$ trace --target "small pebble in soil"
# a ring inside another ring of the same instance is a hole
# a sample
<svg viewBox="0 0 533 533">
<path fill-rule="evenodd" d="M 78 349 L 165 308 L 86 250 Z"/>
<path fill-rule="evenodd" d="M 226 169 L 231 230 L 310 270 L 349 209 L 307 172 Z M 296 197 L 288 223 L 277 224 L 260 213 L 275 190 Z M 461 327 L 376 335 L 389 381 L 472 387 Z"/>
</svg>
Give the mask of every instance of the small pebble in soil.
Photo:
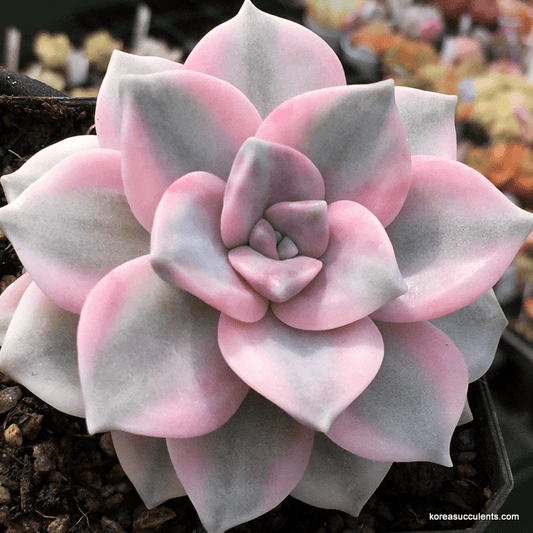
<svg viewBox="0 0 533 533">
<path fill-rule="evenodd" d="M 104 453 L 110 457 L 115 457 L 116 453 L 113 444 L 111 433 L 107 432 L 102 435 L 99 440 L 99 444 Z"/>
<path fill-rule="evenodd" d="M 58 450 L 54 444 L 50 442 L 45 442 L 35 445 L 33 448 L 33 457 L 35 458 L 34 465 L 34 469 L 37 474 L 53 471 L 56 467 L 56 461 Z"/>
<path fill-rule="evenodd" d="M 464 452 L 458 453 L 455 457 L 455 462 L 460 464 L 465 463 L 470 463 L 476 460 L 477 454 L 475 451 L 466 451 Z"/>
<path fill-rule="evenodd" d="M 123 503 L 124 499 L 124 495 L 119 493 L 115 493 L 105 500 L 105 508 L 108 509 L 113 509 L 117 508 Z"/>
<path fill-rule="evenodd" d="M 328 518 L 326 524 L 328 533 L 340 533 L 344 526 L 344 520 L 342 515 L 338 514 L 334 514 Z"/>
<path fill-rule="evenodd" d="M 47 529 L 47 533 L 66 533 L 70 530 L 71 522 L 69 515 L 64 515 L 56 518 L 49 524 Z"/>
<path fill-rule="evenodd" d="M 19 426 L 15 424 L 12 424 L 5 430 L 4 435 L 5 441 L 8 446 L 15 448 L 17 448 L 21 446 L 23 442 L 23 436 Z"/>
<path fill-rule="evenodd" d="M 124 494 L 126 494 L 131 491 L 133 487 L 129 481 L 123 481 L 118 483 L 114 486 L 114 490 L 119 493 Z"/>
<path fill-rule="evenodd" d="M 125 479 L 126 479 L 126 475 L 120 463 L 116 463 L 107 473 L 105 477 L 106 481 L 111 484 L 115 484 Z"/>
<path fill-rule="evenodd" d="M 475 448 L 475 436 L 473 428 L 468 428 L 458 432 L 455 436 L 455 440 L 454 442 L 456 447 L 461 451 L 473 451 Z"/>
<path fill-rule="evenodd" d="M 17 386 L 12 387 L 8 387 L 0 391 L 0 413 L 4 413 L 15 407 L 22 395 L 21 387 Z"/>
<path fill-rule="evenodd" d="M 0 504 L 9 504 L 11 501 L 11 494 L 8 488 L 5 487 L 0 485 Z"/>
<path fill-rule="evenodd" d="M 105 516 L 103 516 L 100 523 L 103 529 L 106 533 L 126 533 L 126 532 L 122 526 L 117 522 Z"/>
<path fill-rule="evenodd" d="M 9 512 L 9 507 L 6 505 L 0 505 L 0 524 L 3 524 L 7 520 Z"/>
<path fill-rule="evenodd" d="M 176 513 L 167 507 L 163 506 L 160 506 L 153 509 L 145 509 L 135 520 L 133 526 L 134 530 L 143 531 L 158 527 L 175 517 L 176 517 Z"/>
<path fill-rule="evenodd" d="M 96 489 L 100 489 L 103 483 L 101 477 L 93 471 L 84 471 L 80 473 L 79 479 L 82 483 L 91 488 Z"/>
<path fill-rule="evenodd" d="M 115 490 L 113 486 L 109 484 L 106 484 L 100 488 L 100 492 L 101 496 L 105 499 L 109 498 L 114 492 Z"/>
<path fill-rule="evenodd" d="M 39 434 L 44 416 L 45 415 L 34 413 L 29 413 L 26 418 L 21 424 L 21 429 L 23 436 L 31 440 L 35 440 Z"/>
<path fill-rule="evenodd" d="M 461 464 L 457 465 L 457 471 L 462 478 L 464 477 L 468 478 L 473 477 L 477 474 L 477 470 L 470 464 L 466 463 L 465 464 Z"/>
</svg>

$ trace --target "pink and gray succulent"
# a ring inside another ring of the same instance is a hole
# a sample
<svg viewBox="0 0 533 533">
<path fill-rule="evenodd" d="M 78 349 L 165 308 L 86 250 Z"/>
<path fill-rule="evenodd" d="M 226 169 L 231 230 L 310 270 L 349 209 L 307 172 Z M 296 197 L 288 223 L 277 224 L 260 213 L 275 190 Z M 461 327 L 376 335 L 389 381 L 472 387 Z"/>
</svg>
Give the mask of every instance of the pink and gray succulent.
<svg viewBox="0 0 533 533">
<path fill-rule="evenodd" d="M 512 204 L 480 174 L 455 160 L 454 97 L 395 87 L 391 81 L 348 87 L 339 60 L 325 43 L 300 25 L 263 13 L 246 0 L 238 16 L 211 31 L 194 49 L 184 64 L 115 52 L 97 99 L 96 136 L 78 136 L 45 148 L 14 173 L 1 179 L 9 204 L 0 210 L 0 224 L 27 270 L 0 298 L 1 369 L 59 410 L 87 419 L 89 432 L 111 431 L 120 461 L 148 507 L 187 493 L 209 533 L 217 533 L 267 512 L 290 494 L 308 503 L 357 515 L 395 461 L 431 461 L 450 466 L 449 441 L 456 425 L 468 417 L 467 386 L 489 368 L 505 321 L 491 289 L 533 227 L 533 217 Z"/>
</svg>

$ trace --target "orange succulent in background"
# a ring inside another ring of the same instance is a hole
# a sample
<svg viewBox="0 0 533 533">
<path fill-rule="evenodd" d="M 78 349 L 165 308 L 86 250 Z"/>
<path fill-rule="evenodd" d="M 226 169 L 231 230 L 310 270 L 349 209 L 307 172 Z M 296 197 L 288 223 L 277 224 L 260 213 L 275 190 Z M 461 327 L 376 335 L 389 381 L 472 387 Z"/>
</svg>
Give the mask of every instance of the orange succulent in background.
<svg viewBox="0 0 533 533">
<path fill-rule="evenodd" d="M 499 141 L 489 147 L 470 147 L 461 159 L 466 164 L 486 176 L 494 185 L 502 190 L 513 194 L 519 197 L 524 205 L 533 205 L 533 150 L 521 142 L 515 141 Z"/>
<path fill-rule="evenodd" d="M 385 74 L 394 78 L 404 78 L 410 74 L 414 74 L 422 67 L 429 64 L 439 64 L 439 59 L 437 53 L 431 45 L 409 40 L 401 36 L 383 55 L 383 68 Z"/>
<path fill-rule="evenodd" d="M 350 34 L 350 41 L 353 46 L 363 45 L 368 47 L 374 53 L 380 57 L 390 48 L 396 45 L 402 39 L 400 35 L 392 30 L 388 24 L 382 20 L 379 19 L 363 26 Z"/>
</svg>

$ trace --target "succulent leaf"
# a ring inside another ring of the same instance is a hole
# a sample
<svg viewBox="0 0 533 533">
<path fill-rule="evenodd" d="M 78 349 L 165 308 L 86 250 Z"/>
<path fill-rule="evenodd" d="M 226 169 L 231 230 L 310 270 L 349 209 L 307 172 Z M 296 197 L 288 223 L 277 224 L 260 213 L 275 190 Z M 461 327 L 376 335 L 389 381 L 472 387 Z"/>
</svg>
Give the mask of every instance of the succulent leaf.
<svg viewBox="0 0 533 533">
<path fill-rule="evenodd" d="M 385 354 L 380 370 L 373 381 L 365 390 L 335 421 L 327 436 L 341 447 L 359 456 L 378 461 L 429 461 L 452 467 L 449 451 L 450 440 L 465 405 L 468 382 L 468 372 L 462 355 L 450 339 L 435 326 L 427 322 L 404 324 L 377 323 L 385 344 Z"/>
<path fill-rule="evenodd" d="M 33 281 L 27 272 L 18 278 L 5 289 L 0 296 L 0 345 L 2 345 L 8 328 L 15 312 L 25 291 Z"/>
<path fill-rule="evenodd" d="M 14 200 L 29 186 L 36 181 L 64 159 L 75 153 L 99 148 L 99 139 L 93 135 L 82 135 L 68 138 L 51 145 L 41 150 L 34 155 L 15 172 L 2 176 L 1 183 L 5 193 L 6 198 L 10 203 Z"/>
<path fill-rule="evenodd" d="M 121 157 L 118 151 L 97 149 L 80 152 L 63 160 L 27 189 L 15 200 L 0 210 L 0 223 L 32 278 L 46 295 L 57 305 L 74 313 L 79 313 L 87 295 L 97 282 L 112 269 L 124 262 L 147 253 L 149 249 L 149 235 L 135 220 L 124 195 L 121 174 Z"/>
<path fill-rule="evenodd" d="M 0 353 L 0 364 L 2 371 L 18 382 L 22 383 L 36 395 L 57 409 L 75 416 L 84 417 L 85 411 L 79 378 L 76 342 L 76 332 L 80 316 L 56 306 L 33 281 L 25 291 L 16 309 L 4 339 Z M 21 279 L 19 286 L 26 283 L 27 278 Z"/>
<path fill-rule="evenodd" d="M 224 357 L 232 369 L 251 387 L 307 426 L 322 432 L 327 431 L 335 419 L 371 382 L 380 368 L 383 356 L 383 342 L 376 326 L 367 318 L 344 327 L 326 331 L 302 331 L 291 328 L 278 321 L 271 312 L 254 324 L 246 324 L 222 315 L 219 323 L 218 340 Z"/>
<path fill-rule="evenodd" d="M 178 476 L 195 507 L 205 528 L 211 533 L 221 533 L 236 525 L 261 515 L 279 504 L 294 488 L 302 477 L 308 463 L 313 443 L 313 431 L 302 426 L 277 407 L 256 393 L 250 392 L 237 412 L 225 425 L 213 432 L 196 438 L 168 440 L 169 452 Z"/>
<path fill-rule="evenodd" d="M 121 77 L 122 134 L 121 145 L 125 191 L 133 212 L 146 229 L 150 230 L 156 208 L 165 191 L 175 180 L 192 171 L 204 171 L 212 173 L 226 181 L 234 159 L 242 143 L 255 132 L 260 123 L 260 118 L 255 108 L 239 90 L 223 81 L 195 72 L 181 70 L 148 75 Z"/>
<path fill-rule="evenodd" d="M 365 206 L 386 226 L 392 221 L 402 206 L 408 192 L 411 180 L 410 154 L 407 136 L 394 101 L 394 87 L 391 80 L 371 85 L 355 85 L 335 87 L 307 93 L 288 100 L 275 109 L 262 123 L 256 134 L 260 138 L 292 147 L 305 155 L 316 165 L 324 180 L 327 204 L 340 200 L 352 200 Z"/>
<path fill-rule="evenodd" d="M 244 4 L 236 17 L 220 25 L 204 37 L 195 47 L 185 62 L 185 68 L 208 74 L 227 81 L 242 91 L 252 101 L 263 117 L 287 99 L 302 93 L 326 87 L 346 84 L 343 68 L 334 51 L 321 39 L 298 24 L 265 13 L 257 9 L 249 0 L 245 0 Z"/>
<path fill-rule="evenodd" d="M 385 305 L 372 316 L 378 320 L 397 322 L 409 322 L 434 319 L 469 305 L 491 288 L 501 276 L 516 254 L 522 243 L 531 230 L 533 215 L 518 208 L 477 171 L 459 162 L 425 156 L 413 156 L 413 183 L 401 212 L 387 230 L 395 251 L 400 270 L 409 290 L 403 295 Z"/>
<path fill-rule="evenodd" d="M 322 508 L 341 510 L 355 516 L 359 516 L 362 508 L 381 483 L 393 463 L 372 461 L 357 456 L 338 446 L 321 433 L 316 433 L 309 464 L 300 482 L 291 493 L 292 496 L 310 505 Z"/>
<path fill-rule="evenodd" d="M 242 146 L 235 159 L 224 194 L 224 205 L 220 222 L 223 242 L 229 248 L 247 244 L 252 230 L 258 221 L 262 219 L 266 209 L 281 201 L 324 200 L 324 183 L 318 170 L 308 158 L 295 150 L 275 143 L 268 143 L 256 138 L 249 138 Z"/>
<path fill-rule="evenodd" d="M 340 201 L 329 205 L 328 213 L 330 233 L 327 251 L 320 259 L 324 266 L 311 283 L 297 295 L 284 303 L 272 303 L 272 309 L 277 318 L 291 327 L 306 330 L 325 330 L 343 326 L 363 318 L 389 301 L 404 293 L 406 289 L 396 263 L 393 249 L 384 229 L 375 216 L 361 205 L 350 201 Z"/>
<path fill-rule="evenodd" d="M 457 101 L 457 96 L 448 95 L 405 87 L 395 87 L 395 99 L 398 110 L 408 135 L 410 149 L 412 155 L 432 155 L 456 161 L 457 151 L 457 140 L 455 126 L 455 109 Z"/>
<path fill-rule="evenodd" d="M 181 69 L 182 65 L 164 58 L 139 56 L 123 52 L 119 50 L 114 50 L 110 59 L 107 70 L 99 90 L 95 114 L 95 124 L 101 148 L 121 150 L 122 108 L 120 104 L 120 82 L 123 76 L 128 75 L 150 74 Z"/>
<path fill-rule="evenodd" d="M 222 241 L 220 233 L 220 219 L 225 185 L 221 179 L 205 172 L 194 172 L 183 177 L 170 186 L 160 203 L 156 214 L 152 236 L 152 264 L 155 271 L 167 282 L 188 291 L 220 311 L 242 321 L 253 322 L 260 319 L 265 313 L 268 306 L 268 301 L 252 289 L 235 271 L 229 262 L 227 250 Z"/>
<path fill-rule="evenodd" d="M 80 373 L 87 413 L 87 424 L 91 432 L 119 430 L 148 436 L 182 438 L 200 435 L 214 430 L 227 421 L 234 413 L 246 395 L 248 387 L 229 369 L 221 354 L 216 341 L 219 313 L 193 296 L 162 281 L 151 269 L 149 256 L 144 256 L 120 266 L 103 279 L 91 292 L 82 311 L 78 333 L 78 342 Z"/>
<path fill-rule="evenodd" d="M 477 380 L 485 374 L 493 362 L 501 335 L 507 324 L 507 320 L 497 300 L 492 289 L 467 306 L 449 314 L 430 321 L 444 332 L 454 343 L 461 352 L 464 358 L 468 368 L 470 382 Z"/>
<path fill-rule="evenodd" d="M 147 508 L 154 508 L 169 499 L 184 496 L 186 493 L 175 471 L 169 455 L 166 439 L 137 435 L 120 431 L 112 431 L 113 444 L 121 465 L 143 500 Z"/>
</svg>

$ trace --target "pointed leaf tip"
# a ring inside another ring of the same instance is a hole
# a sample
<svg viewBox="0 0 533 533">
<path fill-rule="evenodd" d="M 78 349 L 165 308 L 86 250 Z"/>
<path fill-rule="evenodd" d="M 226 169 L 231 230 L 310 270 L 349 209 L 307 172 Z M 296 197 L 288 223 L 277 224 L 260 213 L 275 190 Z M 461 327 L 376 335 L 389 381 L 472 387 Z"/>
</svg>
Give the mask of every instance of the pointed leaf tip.
<svg viewBox="0 0 533 533">
<path fill-rule="evenodd" d="M 396 322 L 412 322 L 433 319 L 455 311 L 472 303 L 490 289 L 502 275 L 533 228 L 533 215 L 517 207 L 477 171 L 459 162 L 428 156 L 413 156 L 413 180 L 409 193 L 400 213 L 386 229 L 394 248 L 399 267 L 408 289 L 405 294 L 389 302 L 371 316 L 378 320 Z"/>
<path fill-rule="evenodd" d="M 32 278 L 46 295 L 57 305 L 74 313 L 79 313 L 87 295 L 97 282 L 112 269 L 128 260 L 149 253 L 150 236 L 133 216 L 124 194 L 121 172 L 121 154 L 117 151 L 106 149 L 87 149 L 64 159 L 28 188 L 12 202 L 0 210 L 0 223 Z"/>
<path fill-rule="evenodd" d="M 339 447 L 324 435 L 316 432 L 312 452 L 309 464 L 300 482 L 290 495 L 310 505 L 322 508 L 340 510 L 357 517 L 361 510 L 380 484 L 391 467 L 392 463 L 371 461 L 355 455 Z"/>
<path fill-rule="evenodd" d="M 253 391 L 250 392 L 235 415 L 221 428 L 204 436 L 187 439 L 168 439 L 169 452 L 179 478 L 197 511 L 204 526 L 210 533 L 222 533 L 232 527 L 262 515 L 283 501 L 295 487 L 301 478 L 308 463 L 313 443 L 314 432 L 302 426 L 274 405 Z"/>
<path fill-rule="evenodd" d="M 169 456 L 166 440 L 161 438 L 148 437 L 119 431 L 112 431 L 113 444 L 121 465 L 148 509 L 155 507 L 169 499 L 187 495 L 177 476 Z"/>
<path fill-rule="evenodd" d="M 395 87 L 395 100 L 403 123 L 407 131 L 411 151 L 412 155 L 432 155 L 452 160 L 456 160 L 457 150 L 457 145 L 455 125 L 455 110 L 457 102 L 457 96 L 437 93 L 406 87 Z"/>
<path fill-rule="evenodd" d="M 463 411 L 468 385 L 468 372 L 462 355 L 449 338 L 435 326 L 427 321 L 407 324 L 377 323 L 385 344 L 385 355 L 380 370 L 370 385 L 336 420 L 327 435 L 334 442 L 354 454 L 376 461 L 429 461 L 451 466 L 449 451 L 450 439 Z"/>
<path fill-rule="evenodd" d="M 469 305 L 454 312 L 433 320 L 431 322 L 449 336 L 464 356 L 469 372 L 469 381 L 472 382 L 484 375 L 491 365 L 494 359 L 501 334 L 507 324 L 507 320 L 496 298 L 494 291 L 491 289 L 476 301 Z"/>
<path fill-rule="evenodd" d="M 126 53 L 119 50 L 114 50 L 111 57 L 107 70 L 99 90 L 96 106 L 95 117 L 95 123 L 101 148 L 121 149 L 122 108 L 119 88 L 121 79 L 126 75 L 136 74 L 143 75 L 181 69 L 182 65 L 164 58 L 141 56 Z"/>
<path fill-rule="evenodd" d="M 297 420 L 318 431 L 327 431 L 336 417 L 368 386 L 380 368 L 383 356 L 383 344 L 379 331 L 370 319 L 364 319 L 344 327 L 326 331 L 301 331 L 287 326 L 278 320 L 270 311 L 263 319 L 253 324 L 244 324 L 222 315 L 219 323 L 218 338 L 222 354 L 235 373 L 255 390 L 283 409 Z"/>
<path fill-rule="evenodd" d="M 2 176 L 1 181 L 8 202 L 15 200 L 24 190 L 63 160 L 75 153 L 87 150 L 91 150 L 99 148 L 99 139 L 93 135 L 83 135 L 68 138 L 51 145 L 39 151 L 15 172 Z"/>
<path fill-rule="evenodd" d="M 84 417 L 85 412 L 79 376 L 76 343 L 76 333 L 79 319 L 78 315 L 64 310 L 56 305 L 32 282 L 25 291 L 15 311 L 0 351 L 0 367 L 13 379 L 26 387 L 39 397 L 56 409 L 75 416 Z M 24 283 L 30 278 L 22 276 L 20 283 Z"/>
<path fill-rule="evenodd" d="M 341 63 L 333 50 L 318 36 L 300 24 L 265 13 L 254 6 L 252 2 L 246 1 L 234 18 L 218 26 L 206 35 L 194 48 L 185 62 L 185 68 L 208 74 L 227 81 L 241 90 L 253 103 L 263 117 L 285 100 L 302 93 L 326 87 L 347 84 Z"/>
</svg>

